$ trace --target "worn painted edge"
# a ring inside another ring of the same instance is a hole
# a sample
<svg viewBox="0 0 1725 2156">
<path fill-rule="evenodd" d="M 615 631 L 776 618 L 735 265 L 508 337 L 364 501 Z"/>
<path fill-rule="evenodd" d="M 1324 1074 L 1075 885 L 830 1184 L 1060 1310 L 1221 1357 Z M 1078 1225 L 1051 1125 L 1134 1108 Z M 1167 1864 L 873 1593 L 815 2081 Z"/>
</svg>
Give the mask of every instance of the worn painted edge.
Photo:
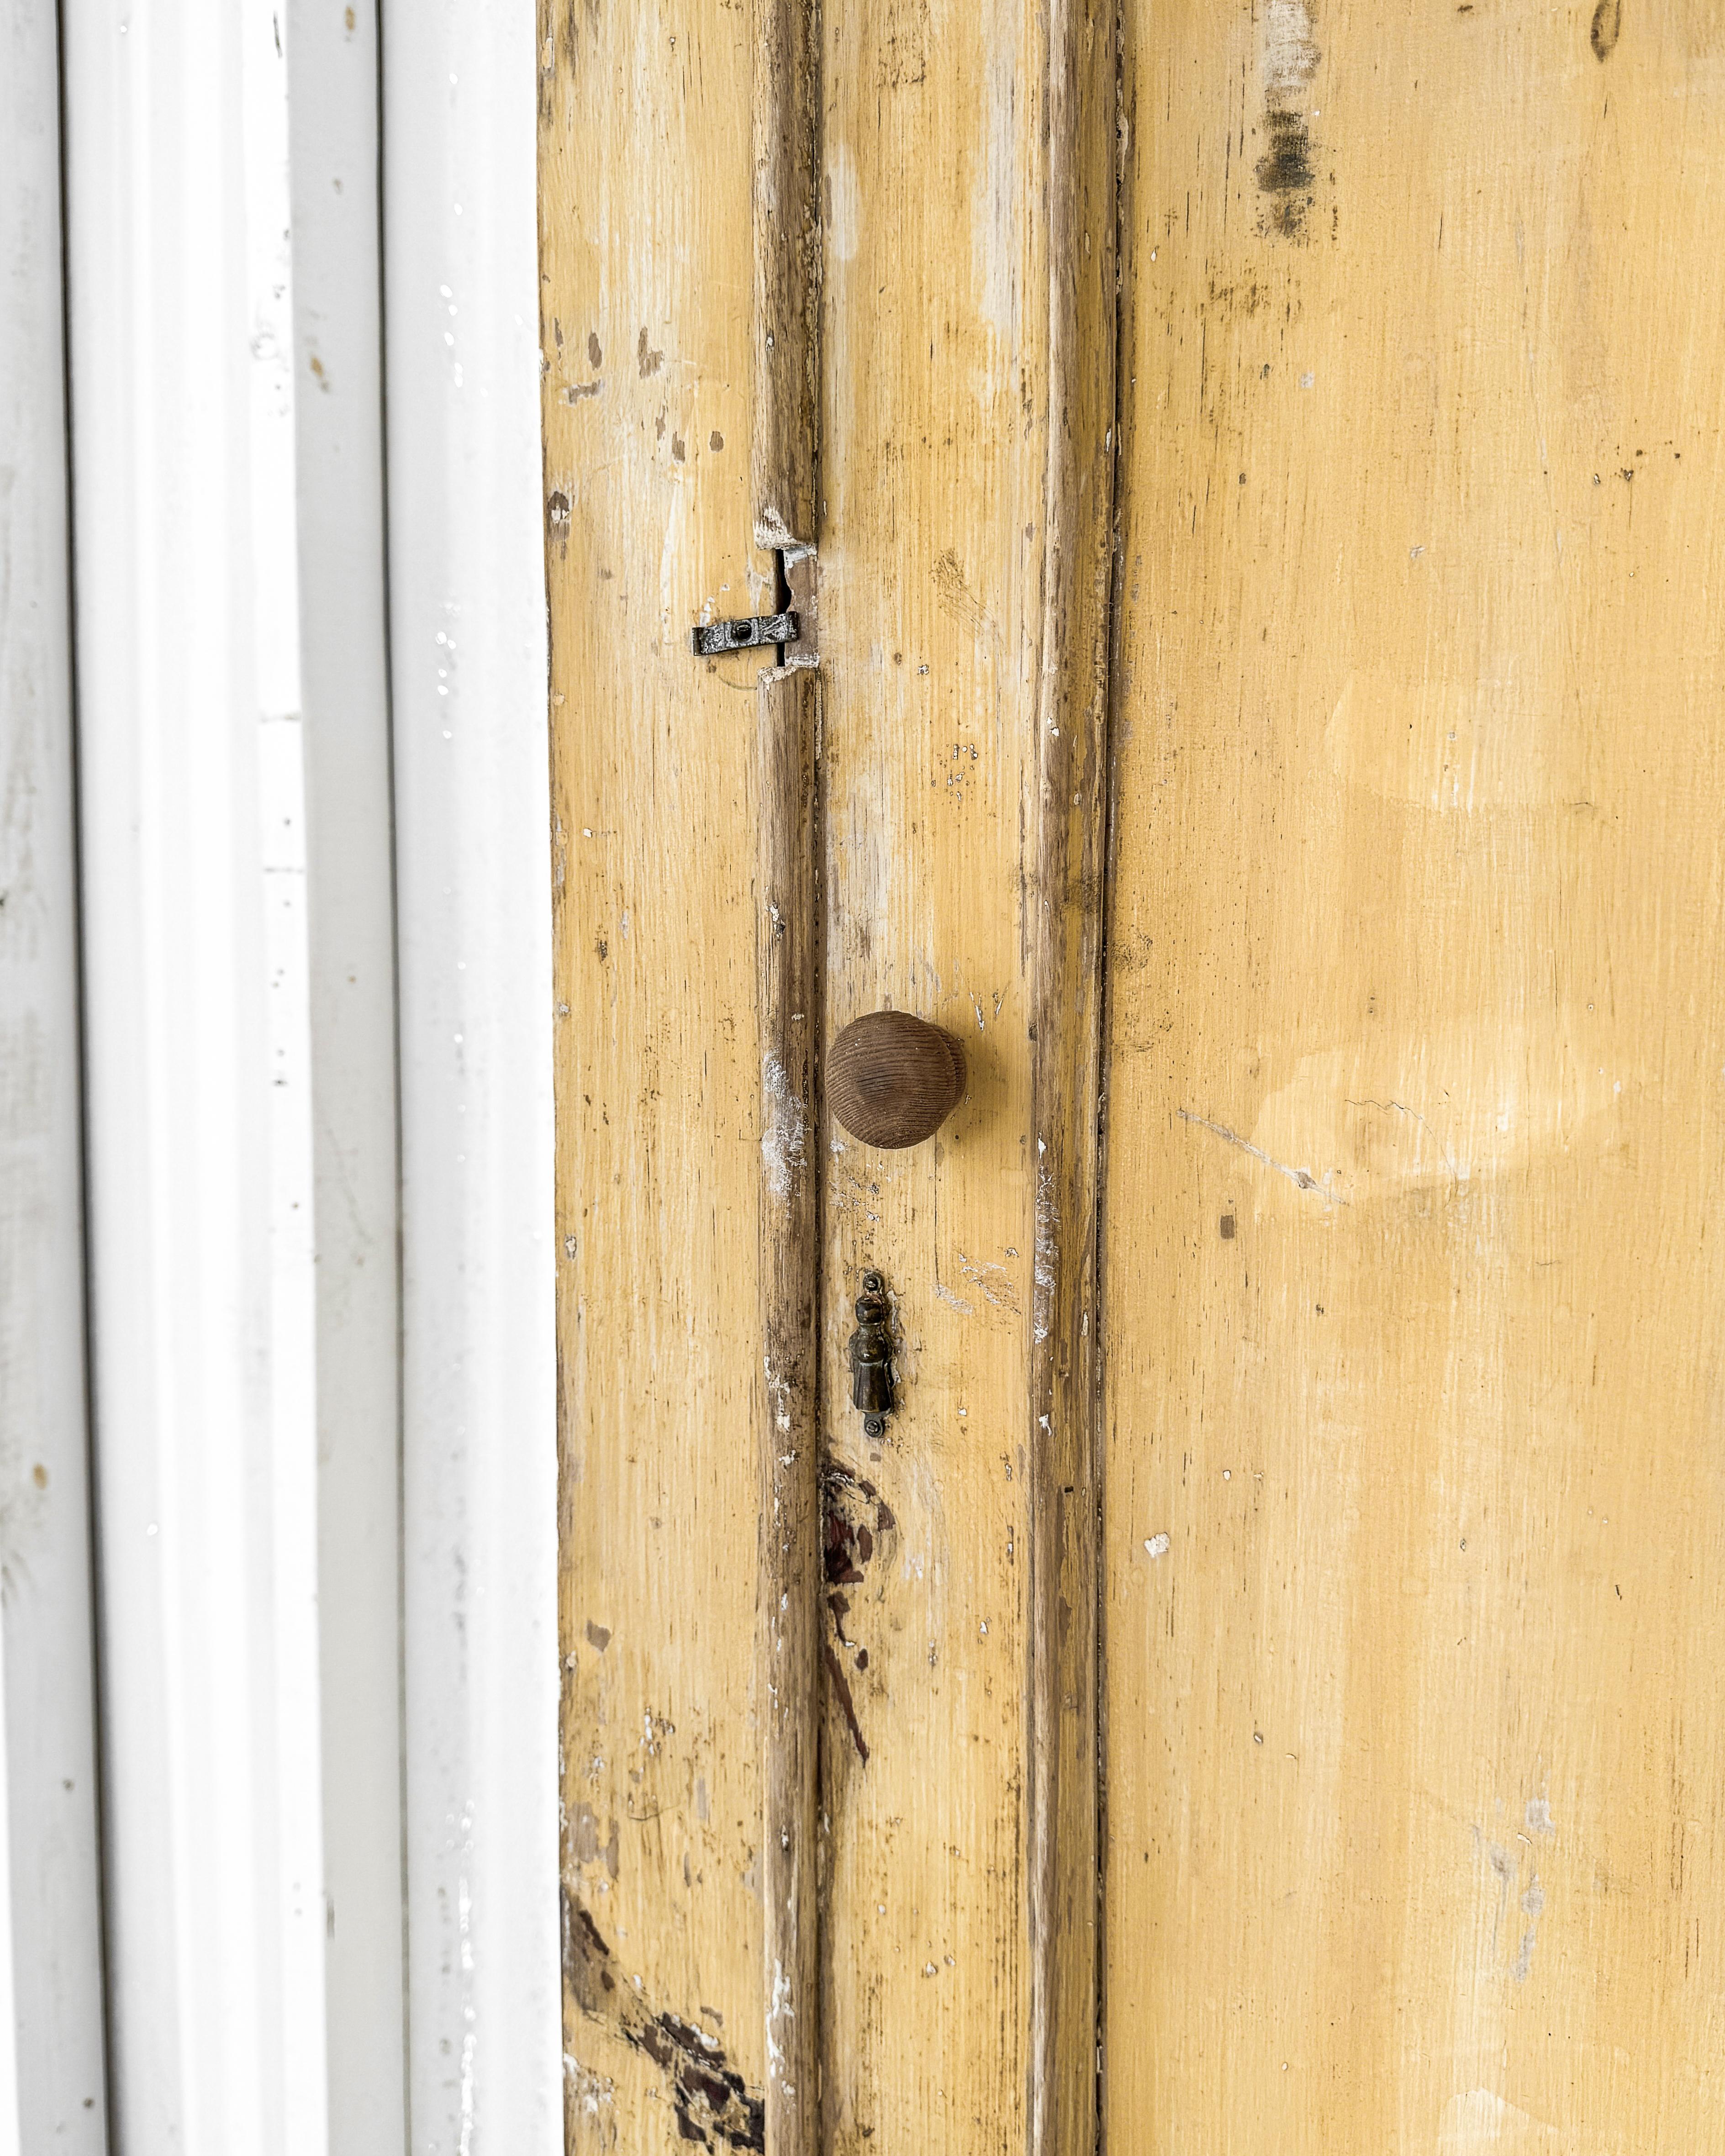
<svg viewBox="0 0 1725 2156">
<path fill-rule="evenodd" d="M 1034 1014 L 1033 1123 L 1038 1149 L 1035 1279 L 1030 1341 L 1030 1666 L 1027 1707 L 1030 1799 L 1027 1897 L 1032 1962 L 1029 2106 L 1031 2156 L 1076 2156 L 1095 2147 L 1097 2115 L 1097 1476 L 1096 1466 L 1095 1302 L 1098 1100 L 1116 341 L 1116 21 L 1106 0 L 1058 0 L 1050 11 L 1046 58 L 1049 411 L 1046 542 L 1038 724 L 1037 816 L 1030 934 Z"/>
<path fill-rule="evenodd" d="M 762 1070 L 760 1281 L 762 1334 L 760 1621 L 765 1925 L 766 2148 L 769 2156 L 814 2156 L 819 2039 L 817 1804 L 821 1689 L 819 1614 L 819 1195 L 820 1178 L 815 1100 L 818 922 L 814 870 L 814 746 L 819 676 L 801 670 L 762 678 L 757 689 L 760 767 L 758 862 L 760 1031 Z"/>
<path fill-rule="evenodd" d="M 756 355 L 751 434 L 751 500 L 755 545 L 777 555 L 780 579 L 806 618 L 803 641 L 757 683 L 759 806 L 757 901 L 762 1070 L 760 1286 L 762 1356 L 758 1687 L 762 1701 L 767 2156 L 816 2156 L 820 2028 L 817 1828 L 822 1687 L 819 1618 L 819 1190 L 816 1044 L 819 1037 L 815 744 L 819 687 L 814 673 L 818 316 L 821 248 L 816 193 L 819 46 L 814 0 L 760 0 L 752 65 L 752 208 Z"/>
<path fill-rule="evenodd" d="M 759 0 L 753 61 L 753 266 L 757 353 L 752 434 L 751 492 L 757 545 L 769 551 L 812 547 L 816 526 L 817 322 L 821 262 L 816 176 L 819 52 L 815 0 Z"/>
</svg>

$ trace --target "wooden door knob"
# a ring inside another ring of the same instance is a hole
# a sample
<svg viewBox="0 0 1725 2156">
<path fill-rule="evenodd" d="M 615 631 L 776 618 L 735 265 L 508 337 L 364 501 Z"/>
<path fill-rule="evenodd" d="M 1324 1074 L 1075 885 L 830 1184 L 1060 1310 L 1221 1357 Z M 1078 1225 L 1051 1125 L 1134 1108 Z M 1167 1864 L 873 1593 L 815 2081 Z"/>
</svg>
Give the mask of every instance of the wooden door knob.
<svg viewBox="0 0 1725 2156">
<path fill-rule="evenodd" d="M 960 1101 L 966 1085 L 965 1060 L 958 1043 L 942 1029 L 906 1012 L 889 1010 L 865 1014 L 849 1024 L 834 1040 L 826 1061 L 827 1096 L 834 1114 L 846 1132 L 866 1143 L 895 1150 L 915 1144 L 932 1135 Z"/>
</svg>

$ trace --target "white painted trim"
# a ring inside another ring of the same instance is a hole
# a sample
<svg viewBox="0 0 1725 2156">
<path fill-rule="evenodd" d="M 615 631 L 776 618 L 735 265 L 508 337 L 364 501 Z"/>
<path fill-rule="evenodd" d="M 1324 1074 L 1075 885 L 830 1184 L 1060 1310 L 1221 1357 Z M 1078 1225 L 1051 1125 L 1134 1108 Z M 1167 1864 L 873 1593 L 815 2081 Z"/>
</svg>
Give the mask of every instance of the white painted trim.
<svg viewBox="0 0 1725 2156">
<path fill-rule="evenodd" d="M 377 21 L 374 8 L 287 0 L 285 18 L 291 153 L 301 647 L 309 885 L 311 1050 L 317 1255 L 318 1570 L 320 1614 L 330 2156 L 403 2156 L 408 2144 L 400 1611 L 399 1332 L 393 880 L 384 520 Z"/>
<path fill-rule="evenodd" d="M 114 2120 L 127 2156 L 551 2155 L 562 2148 L 548 802 L 539 458 L 533 0 L 383 0 L 391 641 L 385 666 L 372 25 L 305 0 L 64 0 L 95 1394 L 104 1638 Z"/>
<path fill-rule="evenodd" d="M 65 0 L 64 16 L 95 1408 L 100 1565 L 112 2099 L 116 2141 L 133 2156 L 318 2156 L 326 2146 L 316 1528 L 315 1276 L 285 69 L 270 0 Z"/>
<path fill-rule="evenodd" d="M 386 313 L 401 1024 L 404 1264 L 404 1465 L 413 2144 L 418 2156 L 552 2156 L 562 2148 L 557 1725 L 556 1474 L 549 819 L 536 331 L 536 43 L 534 0 L 383 0 Z"/>
<path fill-rule="evenodd" d="M 97 2156 L 106 2148 L 85 1372 L 74 772 L 63 367 L 57 29 L 54 10 L 35 0 L 0 3 L 0 2155 Z"/>
</svg>

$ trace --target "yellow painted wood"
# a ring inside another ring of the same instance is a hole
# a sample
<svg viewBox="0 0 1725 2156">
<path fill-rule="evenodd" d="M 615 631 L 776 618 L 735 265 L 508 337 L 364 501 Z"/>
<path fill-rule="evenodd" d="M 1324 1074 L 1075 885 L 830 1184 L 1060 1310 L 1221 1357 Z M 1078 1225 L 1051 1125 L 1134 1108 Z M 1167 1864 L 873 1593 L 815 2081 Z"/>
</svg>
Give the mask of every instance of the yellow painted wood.
<svg viewBox="0 0 1725 2156">
<path fill-rule="evenodd" d="M 762 53 L 783 53 L 808 20 L 795 0 L 650 23 L 547 11 L 542 118 L 547 557 L 552 624 L 563 1384 L 562 1642 L 568 2128 L 573 2148 L 763 2145 L 773 2156 L 913 2145 L 933 2152 L 1087 2147 L 1095 2112 L 1094 1539 L 1089 1498 L 1104 655 L 1112 413 L 1112 12 L 1002 6 L 934 24 L 917 8 L 827 9 L 819 194 L 809 185 L 824 275 L 819 367 L 798 284 L 820 267 L 793 209 L 805 107 Z M 964 1038 L 969 1093 L 931 1145 L 888 1156 L 803 1127 L 811 1027 L 829 1038 L 860 1010 L 917 1009 Z M 752 685 L 758 660 L 697 666 L 686 652 L 698 613 L 763 608 L 776 566 L 811 623 L 819 613 L 819 685 L 805 672 Z M 870 1447 L 844 1380 L 857 1286 L 878 1265 L 896 1296 L 901 1399 L 887 1437 Z M 826 1591 L 812 1641 L 803 1624 L 814 1374 L 798 1363 L 812 1286 L 819 1280 Z M 819 1732 L 824 1892 L 809 1907 L 807 1768 Z M 785 434 L 804 387 L 819 382 L 820 458 Z M 824 1169 L 824 1250 L 804 1247 L 809 1175 Z M 812 806 L 821 832 L 818 904 L 802 850 Z M 819 563 L 751 551 L 813 540 Z M 811 804 L 804 742 L 824 736 Z"/>
<path fill-rule="evenodd" d="M 1123 67 L 1127 141 L 1106 1218 L 1106 2129 L 1111 2150 L 1587 2156 L 1725 2147 L 1725 1717 L 1721 1717 L 1725 1150 L 1725 654 L 1721 654 L 1725 24 L 1711 5 L 1129 5 Z"/>
<path fill-rule="evenodd" d="M 1112 9 L 829 2 L 823 9 L 820 578 L 828 1037 L 863 1013 L 890 1006 L 942 1024 L 963 1043 L 968 1095 L 932 1142 L 897 1153 L 824 1129 L 829 1611 L 824 1798 L 831 1852 L 824 1921 L 825 2146 L 837 2153 L 1085 2150 L 1094 2139 L 1094 1789 L 1087 1376 L 1095 946 L 1113 338 Z M 863 1271 L 878 1266 L 896 1301 L 903 1397 L 882 1444 L 869 1444 L 845 1390 L 844 1353 Z"/>
<path fill-rule="evenodd" d="M 684 2151 L 694 2131 L 715 2145 L 759 2145 L 765 2070 L 760 1717 L 755 1641 L 761 1555 L 760 1055 L 757 949 L 757 658 L 696 662 L 687 637 L 696 619 L 756 610 L 749 479 L 754 301 L 751 266 L 751 23 L 747 12 L 689 3 L 643 10 L 544 10 L 541 100 L 542 311 L 548 586 L 551 607 L 557 1068 L 567 2116 L 571 2150 Z"/>
</svg>

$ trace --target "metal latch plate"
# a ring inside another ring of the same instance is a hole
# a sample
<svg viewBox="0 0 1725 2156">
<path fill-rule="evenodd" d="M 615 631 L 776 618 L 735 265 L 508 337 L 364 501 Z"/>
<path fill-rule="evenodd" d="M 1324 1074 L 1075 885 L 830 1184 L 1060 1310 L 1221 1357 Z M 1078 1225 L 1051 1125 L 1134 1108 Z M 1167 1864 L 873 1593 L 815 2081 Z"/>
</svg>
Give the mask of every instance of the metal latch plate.
<svg viewBox="0 0 1725 2156">
<path fill-rule="evenodd" d="M 691 634 L 691 650 L 696 656 L 720 655 L 728 651 L 768 644 L 779 645 L 798 642 L 801 633 L 799 616 L 793 609 L 773 615 L 725 619 L 692 628 Z"/>
</svg>

